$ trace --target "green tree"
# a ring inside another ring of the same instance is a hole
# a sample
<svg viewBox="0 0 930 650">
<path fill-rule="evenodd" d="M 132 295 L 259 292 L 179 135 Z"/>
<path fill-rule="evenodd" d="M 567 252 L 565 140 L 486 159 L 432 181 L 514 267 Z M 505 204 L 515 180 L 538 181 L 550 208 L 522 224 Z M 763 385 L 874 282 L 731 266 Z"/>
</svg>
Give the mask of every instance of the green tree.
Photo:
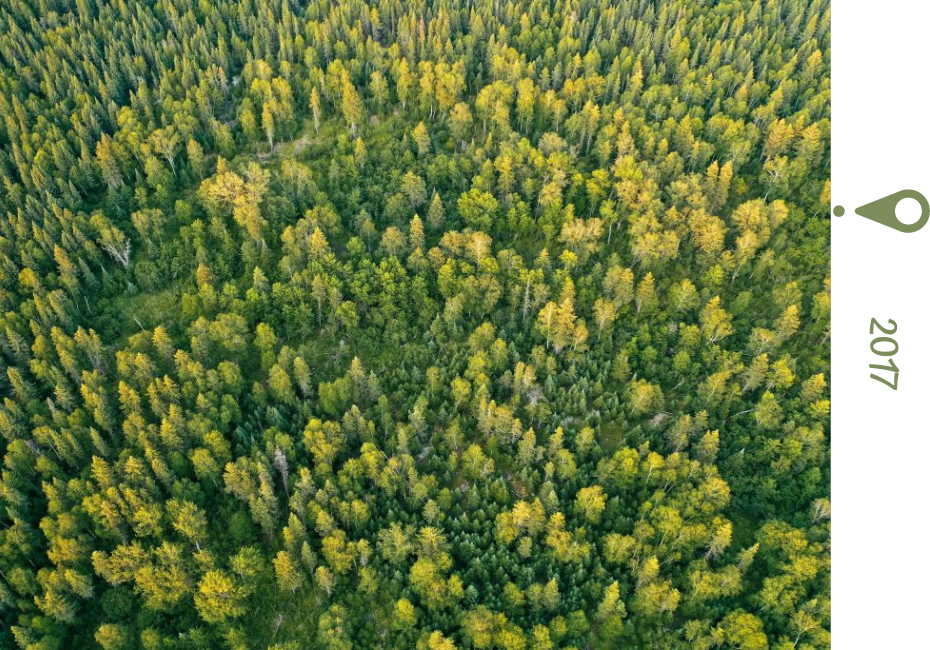
<svg viewBox="0 0 930 650">
<path fill-rule="evenodd" d="M 246 612 L 245 601 L 245 592 L 242 587 L 236 586 L 232 578 L 223 572 L 214 570 L 206 573 L 199 582 L 196 595 L 194 600 L 199 613 L 204 620 L 209 623 L 222 623 L 228 619 L 238 617 Z"/>
</svg>

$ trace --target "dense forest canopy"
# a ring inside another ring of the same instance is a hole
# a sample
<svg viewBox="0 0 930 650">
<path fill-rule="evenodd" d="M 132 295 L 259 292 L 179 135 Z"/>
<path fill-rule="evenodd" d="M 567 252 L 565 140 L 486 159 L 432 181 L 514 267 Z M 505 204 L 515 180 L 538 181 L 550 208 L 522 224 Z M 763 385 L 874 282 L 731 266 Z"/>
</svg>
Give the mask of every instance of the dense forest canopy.
<svg viewBox="0 0 930 650">
<path fill-rule="evenodd" d="M 450 649 L 651 648 L 821 649 L 830 647 L 829 359 L 830 7 L 826 0 L 412 0 L 5 0 L 0 12 L 0 647 L 31 649 Z"/>
</svg>

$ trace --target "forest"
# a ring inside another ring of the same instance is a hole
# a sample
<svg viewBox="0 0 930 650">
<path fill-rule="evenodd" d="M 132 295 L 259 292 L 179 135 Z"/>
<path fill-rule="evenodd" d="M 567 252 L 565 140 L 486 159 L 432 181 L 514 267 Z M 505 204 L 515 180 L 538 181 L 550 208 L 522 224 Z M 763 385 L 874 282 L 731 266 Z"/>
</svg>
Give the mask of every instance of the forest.
<svg viewBox="0 0 930 650">
<path fill-rule="evenodd" d="M 823 0 L 3 0 L 0 17 L 0 647 L 13 649 L 442 650 L 657 649 L 821 650 L 830 645 L 830 6 Z"/>
</svg>

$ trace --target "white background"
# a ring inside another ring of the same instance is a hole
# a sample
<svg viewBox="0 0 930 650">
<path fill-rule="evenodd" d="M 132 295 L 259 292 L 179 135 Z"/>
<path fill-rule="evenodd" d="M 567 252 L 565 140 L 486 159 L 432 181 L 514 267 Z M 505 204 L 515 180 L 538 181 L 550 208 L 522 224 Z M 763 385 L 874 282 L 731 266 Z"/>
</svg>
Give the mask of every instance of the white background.
<svg viewBox="0 0 930 650">
<path fill-rule="evenodd" d="M 930 583 L 930 529 L 927 496 L 930 489 L 930 435 L 925 424 L 930 407 L 930 224 L 914 234 L 901 233 L 855 215 L 854 208 L 903 189 L 914 189 L 930 197 L 930 87 L 928 36 L 930 9 L 928 3 L 894 0 L 878 4 L 861 1 L 834 3 L 832 10 L 832 204 L 846 207 L 846 215 L 832 222 L 832 388 L 833 640 L 835 648 L 930 648 L 927 588 Z M 872 316 L 886 325 L 889 318 L 897 321 L 900 352 L 893 357 L 900 370 L 897 392 L 869 378 L 869 363 L 887 363 L 870 352 L 869 323 Z"/>
</svg>

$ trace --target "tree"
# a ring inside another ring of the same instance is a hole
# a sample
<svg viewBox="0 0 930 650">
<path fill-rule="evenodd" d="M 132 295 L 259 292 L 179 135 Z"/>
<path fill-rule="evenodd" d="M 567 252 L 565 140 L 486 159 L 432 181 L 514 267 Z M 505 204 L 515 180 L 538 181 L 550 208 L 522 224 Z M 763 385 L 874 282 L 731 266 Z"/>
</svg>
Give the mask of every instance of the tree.
<svg viewBox="0 0 930 650">
<path fill-rule="evenodd" d="M 201 551 L 201 544 L 207 540 L 207 528 L 208 524 L 205 512 L 195 504 L 188 501 L 170 500 L 168 504 L 168 512 L 174 527 L 179 533 L 195 545 L 197 551 Z"/>
<path fill-rule="evenodd" d="M 424 646 L 425 650 L 456 650 L 455 644 L 441 633 L 437 631 L 433 631 L 428 637 Z M 418 643 L 418 649 L 420 646 Z"/>
<path fill-rule="evenodd" d="M 659 304 L 655 288 L 655 280 L 651 272 L 646 274 L 637 286 L 635 298 L 636 308 L 637 313 L 649 314 L 657 308 Z"/>
<path fill-rule="evenodd" d="M 197 609 L 202 618 L 209 623 L 221 623 L 230 618 L 237 618 L 246 612 L 244 589 L 235 585 L 233 579 L 223 572 L 214 570 L 206 572 L 199 582 L 195 599 Z"/>
<path fill-rule="evenodd" d="M 284 591 L 289 591 L 294 594 L 303 586 L 304 578 L 297 565 L 286 551 L 280 551 L 275 557 L 273 562 L 279 588 Z"/>
<path fill-rule="evenodd" d="M 314 130 L 319 133 L 320 122 L 322 114 L 321 109 L 321 102 L 318 90 L 315 86 L 311 91 L 310 98 L 310 107 L 314 125 Z"/>
<path fill-rule="evenodd" d="M 206 157 L 202 145 L 194 139 L 189 139 L 187 146 L 187 155 L 193 174 L 202 181 L 207 171 L 207 166 Z"/>
<path fill-rule="evenodd" d="M 320 616 L 319 625 L 320 639 L 324 647 L 330 650 L 349 650 L 353 647 L 344 628 L 345 619 L 347 615 L 346 611 L 343 607 L 336 605 L 332 605 Z"/>
<path fill-rule="evenodd" d="M 98 628 L 94 636 L 95 640 L 106 650 L 120 650 L 131 647 L 130 636 L 126 629 L 122 626 L 117 624 L 104 624 Z"/>
<path fill-rule="evenodd" d="M 705 306 L 701 311 L 700 318 L 702 332 L 709 342 L 713 343 L 733 333 L 732 318 L 720 305 L 720 297 L 715 295 Z"/>
<path fill-rule="evenodd" d="M 574 351 L 585 344 L 588 334 L 585 322 L 577 318 L 574 309 L 573 289 L 570 289 L 564 293 L 561 303 L 550 302 L 545 305 L 537 317 L 537 327 L 546 339 L 547 347 L 551 344 L 557 354 L 567 347 L 571 347 Z"/>
<path fill-rule="evenodd" d="M 411 602 L 404 597 L 395 602 L 394 611 L 394 616 L 393 625 L 405 629 L 411 629 L 415 624 L 417 620 L 416 610 Z"/>
<path fill-rule="evenodd" d="M 119 229 L 111 224 L 109 220 L 101 213 L 96 213 L 91 218 L 91 224 L 98 230 L 98 242 L 102 249 L 108 253 L 112 258 L 126 268 L 129 268 L 131 248 L 131 240 Z"/>
<path fill-rule="evenodd" d="M 423 122 L 419 122 L 412 132 L 413 139 L 416 144 L 418 153 L 420 157 L 427 155 L 430 151 L 431 143 L 429 134 Z"/>
<path fill-rule="evenodd" d="M 594 320 L 598 329 L 598 339 L 600 339 L 605 329 L 609 328 L 617 318 L 617 308 L 614 302 L 600 298 L 595 301 L 593 309 L 594 313 Z"/>
<path fill-rule="evenodd" d="M 427 216 L 427 223 L 433 231 L 437 231 L 441 229 L 445 220 L 445 213 L 441 199 L 438 193 L 434 191 L 431 200 Z"/>
<path fill-rule="evenodd" d="M 466 475 L 474 479 L 479 479 L 491 473 L 494 467 L 494 461 L 485 456 L 480 446 L 476 445 L 471 445 L 462 455 L 462 465 L 466 473 Z"/>
<path fill-rule="evenodd" d="M 467 224 L 476 230 L 487 231 L 491 229 L 497 218 L 499 207 L 498 201 L 489 193 L 473 188 L 459 197 L 458 202 L 459 213 Z"/>
<path fill-rule="evenodd" d="M 627 402 L 631 411 L 635 415 L 640 415 L 653 412 L 661 408 L 664 401 L 664 397 L 661 388 L 645 380 L 634 380 L 629 385 L 627 393 Z"/>
<path fill-rule="evenodd" d="M 622 268 L 618 266 L 611 266 L 606 273 L 603 282 L 604 291 L 619 309 L 632 301 L 634 294 L 634 279 L 633 272 L 629 269 Z"/>
<path fill-rule="evenodd" d="M 344 118 L 349 125 L 351 134 L 354 138 L 358 126 L 361 122 L 364 116 L 363 111 L 362 100 L 354 86 L 348 79 L 345 79 L 341 88 L 342 102 L 342 109 Z"/>
<path fill-rule="evenodd" d="M 720 629 L 727 642 L 742 648 L 757 650 L 761 650 L 769 647 L 768 641 L 763 629 L 762 622 L 755 616 L 737 610 L 726 615 L 721 623 Z"/>
<path fill-rule="evenodd" d="M 607 640 L 614 639 L 620 635 L 623 624 L 622 620 L 626 615 L 626 608 L 620 599 L 618 582 L 614 581 L 607 588 L 595 614 L 595 618 L 600 624 L 599 636 Z"/>
<path fill-rule="evenodd" d="M 175 160 L 177 150 L 182 143 L 174 128 L 169 126 L 165 128 L 154 131 L 149 139 L 150 144 L 155 153 L 163 157 L 169 163 L 172 173 L 176 175 Z"/>
<path fill-rule="evenodd" d="M 606 494 L 601 486 L 595 485 L 594 486 L 586 487 L 578 491 L 575 500 L 575 509 L 580 514 L 590 523 L 595 524 L 599 522 L 602 514 L 606 506 Z"/>
<path fill-rule="evenodd" d="M 275 117 L 273 105 L 270 103 L 265 103 L 262 111 L 261 120 L 262 128 L 267 138 L 270 151 L 274 149 L 275 123 Z"/>
<path fill-rule="evenodd" d="M 96 146 L 96 160 L 105 183 L 112 189 L 119 189 L 123 184 L 123 180 L 119 162 L 116 157 L 113 141 L 108 135 L 104 134 L 98 142 Z"/>
<path fill-rule="evenodd" d="M 470 134 L 473 120 L 470 109 L 467 104 L 460 102 L 453 107 L 450 117 L 450 127 L 454 136 L 458 142 L 460 146 L 464 146 L 466 140 Z"/>
</svg>

